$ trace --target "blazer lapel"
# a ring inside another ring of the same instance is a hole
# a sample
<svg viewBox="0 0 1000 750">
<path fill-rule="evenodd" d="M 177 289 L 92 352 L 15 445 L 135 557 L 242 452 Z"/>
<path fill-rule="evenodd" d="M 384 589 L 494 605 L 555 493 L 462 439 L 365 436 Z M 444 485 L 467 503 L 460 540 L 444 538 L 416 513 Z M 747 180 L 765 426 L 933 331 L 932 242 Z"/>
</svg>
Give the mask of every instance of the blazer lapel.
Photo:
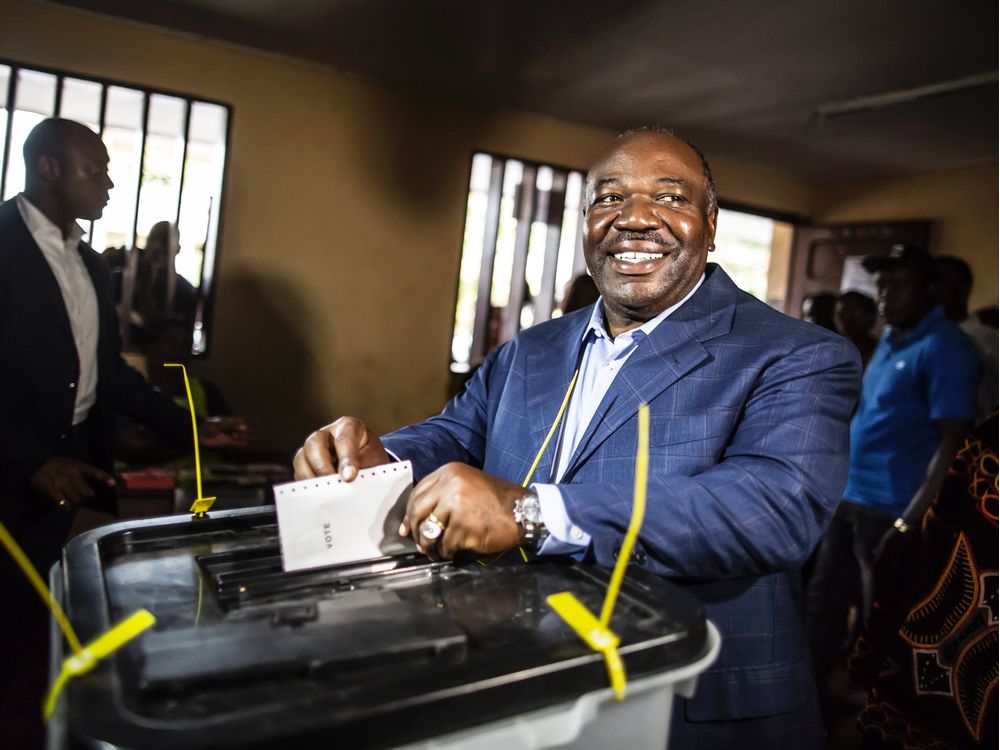
<svg viewBox="0 0 1000 750">
<path fill-rule="evenodd" d="M 710 357 L 704 342 L 730 332 L 735 311 L 735 294 L 738 290 L 720 268 L 712 264 L 706 272 L 711 274 L 691 299 L 655 328 L 638 347 L 619 372 L 597 410 L 568 464 L 563 478 L 569 478 L 594 452 L 606 439 L 636 414 L 641 403 L 648 403 Z"/>
<path fill-rule="evenodd" d="M 577 367 L 583 334 L 589 321 L 589 312 L 579 316 L 579 320 L 567 334 L 553 340 L 550 347 L 536 349 L 527 354 L 525 381 L 529 441 L 532 461 L 544 441 L 555 420 Z M 558 429 L 550 441 L 533 476 L 538 481 L 549 481 L 559 435 Z"/>
<path fill-rule="evenodd" d="M 20 248 L 25 276 L 36 278 L 47 307 L 53 311 L 63 332 L 72 339 L 72 331 L 62 294 L 54 275 L 41 250 L 28 230 L 13 199 L 3 205 L 10 213 L 11 223 L 14 235 L 11 239 L 11 247 Z"/>
</svg>

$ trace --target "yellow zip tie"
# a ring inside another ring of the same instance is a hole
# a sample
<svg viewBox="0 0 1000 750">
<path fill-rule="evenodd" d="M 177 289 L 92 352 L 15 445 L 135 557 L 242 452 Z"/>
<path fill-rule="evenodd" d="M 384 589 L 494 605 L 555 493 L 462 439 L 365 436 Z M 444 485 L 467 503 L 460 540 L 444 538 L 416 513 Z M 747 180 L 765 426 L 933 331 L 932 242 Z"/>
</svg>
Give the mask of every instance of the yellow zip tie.
<svg viewBox="0 0 1000 750">
<path fill-rule="evenodd" d="M 74 653 L 64 661 L 60 673 L 50 688 L 43 707 L 43 715 L 46 721 L 51 717 L 62 690 L 70 679 L 91 670 L 98 661 L 116 650 L 155 623 L 155 617 L 145 609 L 139 610 L 101 635 L 85 647 L 80 642 L 61 607 L 57 603 L 36 569 L 4 525 L 0 522 L 0 541 L 10 554 L 50 610 Z"/>
<path fill-rule="evenodd" d="M 625 694 L 625 672 L 617 651 L 619 637 L 604 625 L 570 592 L 561 592 L 547 597 L 547 602 L 577 633 L 592 649 L 604 654 L 611 684 L 617 699 L 621 700 Z"/>
<path fill-rule="evenodd" d="M 213 497 L 203 497 L 202 488 L 201 468 L 196 414 L 189 379 L 184 365 L 177 363 L 164 363 L 164 367 L 181 367 L 185 386 L 188 405 L 191 418 L 193 437 L 197 496 L 188 511 L 194 513 L 196 518 L 204 518 L 217 498 Z"/>
<path fill-rule="evenodd" d="M 535 470 L 559 424 L 567 406 L 579 374 L 579 368 L 574 373 L 557 414 L 553 423 L 527 474 L 522 482 L 522 487 L 527 487 Z"/>
<path fill-rule="evenodd" d="M 573 375 L 555 419 L 533 462 L 521 484 L 522 488 L 527 487 L 542 457 L 562 418 L 579 375 L 578 368 Z M 486 562 L 481 558 L 477 558 L 477 563 L 482 566 L 487 566 L 494 562 L 506 553 L 501 552 Z M 522 545 L 518 549 L 523 561 L 527 563 L 529 558 Z"/>
<path fill-rule="evenodd" d="M 599 621 L 571 592 L 562 592 L 548 596 L 547 602 L 590 647 L 604 655 L 611 685 L 614 691 L 616 700 L 623 700 L 626 694 L 626 677 L 623 663 L 618 652 L 619 638 L 608 626 L 620 589 L 629 558 L 643 521 L 646 501 L 649 451 L 649 412 L 647 404 L 641 404 L 638 413 L 638 444 L 637 448 L 633 510 L 631 519 L 613 571 Z"/>
<path fill-rule="evenodd" d="M 74 653 L 82 652 L 82 646 L 62 609 L 57 603 L 34 566 L 25 554 L 20 546 L 2 523 L 0 523 L 0 541 L 13 558 L 15 562 L 28 579 L 51 612 Z"/>
<path fill-rule="evenodd" d="M 634 499 L 632 516 L 615 565 L 602 610 L 600 625 L 606 627 L 610 620 L 626 570 L 627 564 L 644 519 L 646 500 L 649 451 L 649 405 L 641 404 L 638 413 L 638 441 L 635 472 Z"/>
<path fill-rule="evenodd" d="M 99 660 L 109 655 L 156 623 L 156 619 L 148 610 L 140 609 L 98 637 L 81 650 L 63 661 L 60 673 L 50 688 L 43 707 L 43 715 L 46 721 L 50 718 L 56 706 L 59 696 L 69 679 L 84 674 L 94 668 Z"/>
</svg>

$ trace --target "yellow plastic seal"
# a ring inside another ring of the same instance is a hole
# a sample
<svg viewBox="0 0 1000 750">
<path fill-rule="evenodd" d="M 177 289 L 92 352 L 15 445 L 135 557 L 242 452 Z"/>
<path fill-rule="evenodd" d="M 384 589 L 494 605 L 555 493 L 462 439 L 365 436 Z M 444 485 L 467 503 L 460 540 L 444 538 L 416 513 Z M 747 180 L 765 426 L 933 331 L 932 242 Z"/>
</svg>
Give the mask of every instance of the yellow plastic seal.
<svg viewBox="0 0 1000 750">
<path fill-rule="evenodd" d="M 215 501 L 215 497 L 204 497 L 202 489 L 202 477 L 196 414 L 189 379 L 184 365 L 177 363 L 165 363 L 164 367 L 177 367 L 181 368 L 184 381 L 189 411 L 191 418 L 193 436 L 197 497 L 190 507 L 189 511 L 195 514 L 195 518 L 205 518 Z"/>
<path fill-rule="evenodd" d="M 56 707 L 59 696 L 69 679 L 89 671 L 96 665 L 97 661 L 112 653 L 155 623 L 155 617 L 145 609 L 139 610 L 101 635 L 86 646 L 82 646 L 62 609 L 55 600 L 36 569 L 4 525 L 0 522 L 0 542 L 7 550 L 51 612 L 71 648 L 72 655 L 64 660 L 60 673 L 50 688 L 43 707 L 43 716 L 47 722 Z"/>
<path fill-rule="evenodd" d="M 619 637 L 608 627 L 629 559 L 644 518 L 648 475 L 649 447 L 649 412 L 647 404 L 641 404 L 638 413 L 638 443 L 636 457 L 634 496 L 632 516 L 613 571 L 599 620 L 570 592 L 562 592 L 548 596 L 547 602 L 590 647 L 604 655 L 611 685 L 614 691 L 616 700 L 623 700 L 626 694 L 626 673 L 618 651 Z"/>
<path fill-rule="evenodd" d="M 69 679 L 84 674 L 94 668 L 99 660 L 109 655 L 155 624 L 156 619 L 148 610 L 140 609 L 95 639 L 80 650 L 64 660 L 60 673 L 50 688 L 43 707 L 43 715 L 46 721 L 50 718 L 56 706 L 59 696 Z"/>
</svg>

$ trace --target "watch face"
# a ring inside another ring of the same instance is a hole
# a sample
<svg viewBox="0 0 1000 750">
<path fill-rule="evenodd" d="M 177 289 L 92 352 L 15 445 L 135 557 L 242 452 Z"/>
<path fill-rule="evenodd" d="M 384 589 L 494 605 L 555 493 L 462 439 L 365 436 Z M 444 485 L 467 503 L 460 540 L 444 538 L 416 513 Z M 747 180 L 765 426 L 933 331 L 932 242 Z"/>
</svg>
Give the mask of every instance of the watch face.
<svg viewBox="0 0 1000 750">
<path fill-rule="evenodd" d="M 522 512 L 525 520 L 531 523 L 536 524 L 541 521 L 541 516 L 540 505 L 537 497 L 530 496 L 523 499 Z"/>
</svg>

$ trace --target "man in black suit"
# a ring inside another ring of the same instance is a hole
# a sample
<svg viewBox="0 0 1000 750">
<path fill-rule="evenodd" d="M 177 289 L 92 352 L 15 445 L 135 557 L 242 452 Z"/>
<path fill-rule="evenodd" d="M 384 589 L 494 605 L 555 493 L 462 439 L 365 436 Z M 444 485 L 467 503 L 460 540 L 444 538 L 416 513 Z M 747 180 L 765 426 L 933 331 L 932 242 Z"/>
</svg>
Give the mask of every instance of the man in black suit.
<svg viewBox="0 0 1000 750">
<path fill-rule="evenodd" d="M 109 271 L 100 256 L 81 239 L 83 232 L 75 221 L 100 219 L 113 184 L 108 175 L 109 157 L 100 137 L 83 125 L 63 119 L 47 119 L 34 128 L 25 142 L 26 182 L 24 192 L 0 206 L 0 518 L 43 573 L 56 559 L 72 524 L 76 508 L 84 504 L 106 512 L 115 512 L 114 481 L 111 475 L 114 414 L 119 410 L 142 423 L 179 448 L 187 448 L 192 430 L 187 412 L 149 386 L 121 357 L 121 345 Z M 9 658 L 29 664 L 27 682 L 33 680 L 36 665 L 44 670 L 45 612 L 4 553 L 0 551 L 0 581 L 9 609 L 1 616 L 3 640 L 12 646 Z M 232 433 L 246 429 L 240 420 L 224 424 L 205 424 L 200 431 L 204 445 L 237 445 Z M 5 699 L 33 686 L 21 684 L 3 691 Z M 18 679 L 16 663 L 6 676 Z"/>
</svg>

